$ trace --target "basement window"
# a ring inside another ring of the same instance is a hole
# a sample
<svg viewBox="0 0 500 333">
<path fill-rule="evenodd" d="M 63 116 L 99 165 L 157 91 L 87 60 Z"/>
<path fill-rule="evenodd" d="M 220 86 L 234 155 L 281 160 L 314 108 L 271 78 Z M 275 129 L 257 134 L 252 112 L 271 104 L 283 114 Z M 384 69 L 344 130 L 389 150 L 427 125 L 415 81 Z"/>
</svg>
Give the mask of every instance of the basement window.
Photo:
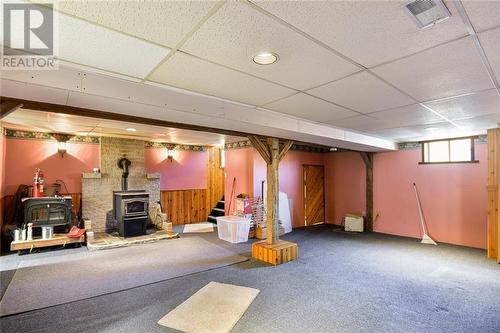
<svg viewBox="0 0 500 333">
<path fill-rule="evenodd" d="M 475 160 L 474 143 L 474 137 L 469 137 L 465 138 L 460 138 L 443 140 L 421 141 L 422 157 L 422 161 L 418 164 L 434 164 L 457 163 L 476 163 L 480 161 Z"/>
</svg>

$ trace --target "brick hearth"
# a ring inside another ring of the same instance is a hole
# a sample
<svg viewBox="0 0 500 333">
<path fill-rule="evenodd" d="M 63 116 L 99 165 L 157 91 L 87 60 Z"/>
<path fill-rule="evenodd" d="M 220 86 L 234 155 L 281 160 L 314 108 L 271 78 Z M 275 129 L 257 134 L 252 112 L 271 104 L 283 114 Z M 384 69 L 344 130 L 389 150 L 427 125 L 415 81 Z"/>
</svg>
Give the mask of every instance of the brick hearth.
<svg viewBox="0 0 500 333">
<path fill-rule="evenodd" d="M 119 159 L 125 156 L 131 161 L 130 173 L 128 178 L 129 182 L 129 190 L 138 190 L 143 189 L 149 192 L 150 206 L 150 211 L 155 210 L 160 199 L 160 178 L 159 174 L 146 174 L 144 164 L 144 152 L 145 142 L 140 140 L 104 137 L 101 140 L 100 152 L 101 160 L 101 174 L 83 174 L 82 179 L 82 210 L 83 218 L 91 221 L 91 229 L 95 232 L 105 232 L 116 229 L 116 225 L 112 219 L 112 207 L 113 191 L 121 190 L 121 182 L 122 170 L 118 167 L 117 163 Z"/>
</svg>

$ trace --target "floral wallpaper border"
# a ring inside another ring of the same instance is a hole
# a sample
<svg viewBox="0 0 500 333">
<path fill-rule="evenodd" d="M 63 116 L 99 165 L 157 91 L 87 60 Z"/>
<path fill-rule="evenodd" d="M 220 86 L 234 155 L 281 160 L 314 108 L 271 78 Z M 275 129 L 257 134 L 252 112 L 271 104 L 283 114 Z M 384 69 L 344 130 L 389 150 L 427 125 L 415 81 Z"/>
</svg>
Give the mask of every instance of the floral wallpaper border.
<svg viewBox="0 0 500 333">
<path fill-rule="evenodd" d="M 326 147 L 322 147 L 303 145 L 296 144 L 292 145 L 291 150 L 296 151 L 311 152 L 326 153 L 330 152 L 330 148 Z M 241 141 L 230 143 L 226 143 L 225 145 L 225 149 L 235 149 L 251 147 L 253 146 L 249 140 L 243 140 L 245 141 Z"/>
<path fill-rule="evenodd" d="M 1 127 L 0 130 L 0 134 L 5 136 L 6 138 L 13 139 L 42 140 L 56 141 L 52 133 L 21 130 Z M 207 150 L 207 146 L 191 145 L 185 145 L 166 143 L 144 141 L 146 148 L 166 148 L 174 150 L 203 151 Z M 100 137 L 92 136 L 73 136 L 67 142 L 74 143 L 100 144 Z"/>
<path fill-rule="evenodd" d="M 208 147 L 207 146 L 195 145 L 188 145 L 176 144 L 159 142 L 145 141 L 145 148 L 166 148 L 172 150 L 198 151 L 199 152 L 206 151 Z"/>
<path fill-rule="evenodd" d="M 2 130 L 2 134 L 6 136 L 6 138 L 15 139 L 48 140 L 53 141 L 57 141 L 51 134 L 51 133 L 30 131 L 20 130 L 16 129 L 4 128 Z M 74 136 L 67 142 L 76 143 L 99 144 L 101 138 L 92 136 Z"/>
<path fill-rule="evenodd" d="M 48 140 L 55 141 L 55 138 L 50 133 L 44 132 L 29 131 L 6 128 L 0 128 L 0 134 L 12 139 L 19 139 Z M 145 141 L 145 148 L 165 148 L 173 150 L 200 151 L 206 151 L 208 147 L 199 145 L 187 145 L 167 143 L 147 141 Z M 332 151 L 327 147 L 321 147 L 295 144 L 290 149 L 296 151 L 310 152 L 327 153 Z M 100 144 L 100 137 L 92 136 L 74 136 L 68 142 L 75 143 Z M 246 140 L 225 144 L 225 149 L 235 149 L 252 147 L 251 141 L 247 140 Z M 397 144 L 399 150 L 404 150 L 421 149 L 421 142 L 401 142 Z M 475 140 L 476 143 L 487 143 L 487 135 L 479 135 Z M 344 151 L 339 149 L 338 151 Z"/>
</svg>

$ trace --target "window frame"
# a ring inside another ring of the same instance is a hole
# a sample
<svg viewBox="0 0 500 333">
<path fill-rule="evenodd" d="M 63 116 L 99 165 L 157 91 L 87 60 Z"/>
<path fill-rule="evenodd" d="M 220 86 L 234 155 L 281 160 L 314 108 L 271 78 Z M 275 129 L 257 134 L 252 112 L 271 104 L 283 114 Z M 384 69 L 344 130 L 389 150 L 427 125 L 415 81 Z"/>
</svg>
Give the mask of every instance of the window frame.
<svg viewBox="0 0 500 333">
<path fill-rule="evenodd" d="M 421 161 L 417 164 L 421 165 L 444 164 L 452 164 L 475 163 L 479 163 L 479 160 L 475 160 L 475 140 L 479 136 L 467 136 L 465 137 L 461 137 L 445 139 L 439 139 L 420 141 L 421 149 Z M 437 142 L 439 141 L 444 142 L 446 141 L 448 144 L 448 161 L 432 162 L 425 162 L 425 149 L 424 147 L 426 143 Z M 471 145 L 471 159 L 462 161 L 451 161 L 451 148 L 450 150 L 451 141 L 460 140 L 464 139 L 470 139 Z"/>
</svg>

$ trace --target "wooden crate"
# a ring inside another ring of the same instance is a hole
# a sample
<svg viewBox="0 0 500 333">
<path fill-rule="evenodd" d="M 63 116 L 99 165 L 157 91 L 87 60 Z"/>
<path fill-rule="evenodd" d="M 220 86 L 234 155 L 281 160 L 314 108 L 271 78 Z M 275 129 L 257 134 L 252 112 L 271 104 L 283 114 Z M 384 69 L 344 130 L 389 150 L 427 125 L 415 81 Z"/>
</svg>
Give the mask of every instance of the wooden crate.
<svg viewBox="0 0 500 333">
<path fill-rule="evenodd" d="M 282 240 L 278 240 L 275 244 L 269 244 L 265 241 L 260 241 L 252 244 L 252 257 L 259 260 L 275 265 L 282 264 L 294 260 L 298 259 L 298 247 L 296 243 L 294 243 Z"/>
<path fill-rule="evenodd" d="M 62 245 L 65 246 L 66 244 L 83 243 L 85 242 L 85 234 L 79 238 L 70 238 L 65 234 L 55 234 L 51 239 L 46 239 L 36 238 L 32 240 L 28 241 L 15 241 L 11 242 L 11 246 L 10 247 L 11 251 L 15 251 L 38 248 Z"/>
</svg>

